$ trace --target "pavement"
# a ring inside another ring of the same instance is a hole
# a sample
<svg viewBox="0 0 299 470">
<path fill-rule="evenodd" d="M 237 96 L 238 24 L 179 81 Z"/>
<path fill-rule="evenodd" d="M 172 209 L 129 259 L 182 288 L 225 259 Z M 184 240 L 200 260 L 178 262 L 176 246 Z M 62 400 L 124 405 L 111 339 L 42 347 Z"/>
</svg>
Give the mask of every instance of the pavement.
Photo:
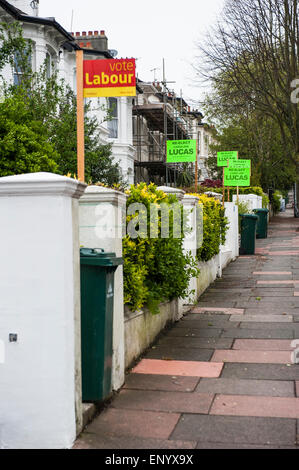
<svg viewBox="0 0 299 470">
<path fill-rule="evenodd" d="M 113 400 L 85 430 L 74 444 L 76 449 L 299 449 L 299 365 L 295 364 L 291 354 L 297 348 L 292 342 L 297 339 L 299 349 L 299 219 L 295 219 L 290 210 L 272 219 L 267 239 L 256 241 L 256 256 L 241 256 L 224 270 L 222 278 L 216 280 L 200 298 L 199 303 L 184 318 L 162 334 L 157 342 L 143 357 L 133 370 L 127 374 L 125 385 Z"/>
</svg>

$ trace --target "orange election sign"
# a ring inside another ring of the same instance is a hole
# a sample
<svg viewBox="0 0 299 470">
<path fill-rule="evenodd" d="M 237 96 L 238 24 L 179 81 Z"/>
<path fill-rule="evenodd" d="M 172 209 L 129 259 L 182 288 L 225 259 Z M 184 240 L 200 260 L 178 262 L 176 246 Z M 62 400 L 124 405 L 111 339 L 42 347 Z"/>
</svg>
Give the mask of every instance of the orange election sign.
<svg viewBox="0 0 299 470">
<path fill-rule="evenodd" d="M 85 60 L 83 69 L 84 81 L 84 98 L 101 97 L 107 97 L 136 96 L 136 68 L 135 59 L 104 59 L 102 60 Z"/>
</svg>

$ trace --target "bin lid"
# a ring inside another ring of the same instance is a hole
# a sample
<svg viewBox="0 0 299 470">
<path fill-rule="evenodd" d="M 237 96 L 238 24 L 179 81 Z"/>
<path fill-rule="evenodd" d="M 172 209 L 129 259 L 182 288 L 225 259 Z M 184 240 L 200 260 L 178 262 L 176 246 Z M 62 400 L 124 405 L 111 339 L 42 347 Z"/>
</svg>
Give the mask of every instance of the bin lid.
<svg viewBox="0 0 299 470">
<path fill-rule="evenodd" d="M 123 258 L 117 257 L 115 253 L 107 252 L 100 248 L 80 248 L 80 260 L 82 264 L 94 265 L 99 266 L 118 266 L 123 264 Z"/>
<path fill-rule="evenodd" d="M 241 217 L 245 218 L 254 219 L 258 219 L 258 216 L 254 214 L 240 214 Z"/>
<path fill-rule="evenodd" d="M 269 213 L 269 210 L 265 208 L 259 208 L 257 209 L 253 209 L 253 211 L 258 213 L 260 212 L 265 213 Z"/>
</svg>

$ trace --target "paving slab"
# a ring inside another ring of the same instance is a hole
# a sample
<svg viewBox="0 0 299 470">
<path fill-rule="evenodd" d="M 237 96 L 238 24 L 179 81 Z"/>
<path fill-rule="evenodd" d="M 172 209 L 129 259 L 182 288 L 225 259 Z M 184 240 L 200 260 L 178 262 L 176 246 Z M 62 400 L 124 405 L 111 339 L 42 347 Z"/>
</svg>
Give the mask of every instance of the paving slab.
<svg viewBox="0 0 299 470">
<path fill-rule="evenodd" d="M 281 397 L 294 397 L 294 382 L 292 381 L 257 380 L 251 379 L 246 380 L 242 379 L 219 378 L 215 379 L 201 378 L 195 392 L 202 393 L 212 393 L 230 395 L 276 396 Z"/>
<path fill-rule="evenodd" d="M 198 319 L 196 318 L 193 320 L 182 320 L 181 325 L 183 327 L 191 326 L 197 329 L 221 328 L 236 327 L 238 326 L 236 325 L 232 325 L 229 321 L 229 317 L 223 320 L 224 319 L 214 320 L 210 319 L 206 319 L 206 320 L 201 316 L 202 319 Z"/>
<path fill-rule="evenodd" d="M 259 314 L 253 315 L 251 314 L 247 314 L 243 316 L 239 315 L 233 315 L 230 317 L 230 321 L 239 323 L 240 322 L 253 322 L 258 323 L 256 322 L 265 323 L 292 323 L 293 319 L 294 318 L 290 315 L 282 315 L 278 314 L 274 315 L 269 314 L 267 315 Z"/>
<path fill-rule="evenodd" d="M 233 341 L 232 339 L 205 338 L 183 337 L 175 337 L 163 336 L 158 342 L 157 344 L 163 346 L 175 347 L 180 348 L 190 348 L 211 349 L 231 349 Z"/>
<path fill-rule="evenodd" d="M 247 444 L 285 445 L 294 446 L 296 443 L 296 419 L 266 418 L 218 416 L 190 414 L 181 417 L 174 431 L 171 435 L 170 439 L 181 440 L 197 440 L 201 443 L 214 443 Z"/>
<path fill-rule="evenodd" d="M 143 438 L 168 439 L 175 427 L 181 415 L 177 413 L 169 413 L 135 410 L 129 410 L 115 409 L 110 407 L 105 410 L 87 427 L 86 432 L 95 434 L 99 437 L 104 436 L 108 433 L 120 436 L 131 436 Z"/>
<path fill-rule="evenodd" d="M 186 449 L 195 449 L 198 442 L 184 441 L 171 441 L 162 439 L 142 438 L 134 436 L 122 436 L 106 433 L 100 436 L 93 434 L 85 433 L 77 440 L 73 448 L 73 449 L 78 450 L 98 449 L 117 450 L 130 450 L 134 449 L 157 450 L 163 449 L 164 450 L 171 449 L 169 450 Z"/>
<path fill-rule="evenodd" d="M 299 285 L 299 281 L 293 280 L 260 280 L 256 282 L 257 286 L 259 286 L 266 285 L 271 286 L 282 285 L 280 286 L 288 285 L 297 286 Z"/>
<path fill-rule="evenodd" d="M 260 350 L 256 351 L 252 350 L 216 350 L 213 355 L 211 359 L 212 362 L 248 363 L 263 364 L 286 364 L 291 363 L 291 352 L 285 351 L 264 351 Z"/>
<path fill-rule="evenodd" d="M 133 369 L 133 373 L 148 374 L 168 375 L 175 376 L 206 377 L 219 377 L 222 371 L 223 363 L 216 363 L 184 361 L 167 361 L 151 359 L 144 359 Z"/>
<path fill-rule="evenodd" d="M 229 315 L 227 315 L 215 312 L 215 314 L 213 313 L 190 313 L 186 315 L 182 318 L 182 321 L 198 320 L 205 321 L 221 321 L 228 322 L 229 318 Z"/>
<path fill-rule="evenodd" d="M 152 411 L 157 411 L 183 413 L 189 413 L 208 414 L 211 405 L 214 398 L 214 394 L 202 394 L 192 393 L 157 391 L 122 390 L 112 403 L 112 408 L 123 409 L 128 409 Z"/>
<path fill-rule="evenodd" d="M 267 299 L 272 299 L 277 297 L 281 297 L 290 298 L 293 292 L 293 289 L 282 289 L 284 290 L 279 289 L 275 289 L 271 290 L 267 289 L 254 289 L 251 296 L 250 296 L 249 300 L 255 300 L 257 296 L 258 297 L 261 297 Z"/>
<path fill-rule="evenodd" d="M 298 449 L 298 447 L 296 446 L 290 446 L 284 445 L 286 446 L 274 445 L 261 445 L 247 444 L 225 443 L 213 443 L 208 442 L 204 443 L 198 443 L 196 447 L 196 449 L 204 449 L 209 450 L 216 449 L 234 450 L 236 449 L 243 450 L 247 449 L 250 450 L 256 449 L 261 450 L 284 449 Z"/>
<path fill-rule="evenodd" d="M 266 316 L 272 315 L 279 316 L 283 315 L 283 316 L 287 315 L 291 316 L 299 314 L 298 309 L 299 308 L 285 306 L 280 308 L 279 304 L 275 309 L 275 307 L 269 308 L 271 307 L 264 307 L 264 305 L 261 301 L 255 308 L 252 304 L 247 308 L 245 310 L 245 314 L 248 315 L 268 315 Z M 244 318 L 246 318 L 245 315 Z"/>
<path fill-rule="evenodd" d="M 222 332 L 222 328 L 209 328 L 203 329 L 205 328 L 198 329 L 196 328 L 176 327 L 167 332 L 166 335 L 170 337 L 187 337 L 208 338 L 219 338 Z"/>
<path fill-rule="evenodd" d="M 224 321 L 226 322 L 220 321 L 218 322 L 214 321 L 214 322 L 207 320 L 189 320 L 187 321 L 182 321 L 177 324 L 177 329 L 183 328 L 183 329 L 187 328 L 192 329 L 210 329 L 208 328 L 215 329 L 221 329 L 227 327 L 228 324 L 230 328 L 238 327 L 238 322 L 230 322 Z"/>
<path fill-rule="evenodd" d="M 288 381 L 292 380 L 297 381 L 299 380 L 299 366 L 291 364 L 290 365 L 270 364 L 246 364 L 226 363 L 223 368 L 221 376 L 223 378 L 248 379 L 265 380 L 279 380 Z"/>
<path fill-rule="evenodd" d="M 190 313 L 195 314 L 216 313 L 230 315 L 237 314 L 235 315 L 240 315 L 244 314 L 244 309 L 227 308 L 223 307 L 197 307 L 193 309 L 192 309 Z"/>
<path fill-rule="evenodd" d="M 274 275 L 281 276 L 285 276 L 292 275 L 292 271 L 256 271 L 252 273 L 255 276 Z"/>
<path fill-rule="evenodd" d="M 246 328 L 232 329 L 225 329 L 221 334 L 221 338 L 246 339 L 294 339 L 294 334 L 293 329 L 270 328 L 266 328 L 256 329 L 258 328 L 255 323 L 254 325 L 249 323 Z"/>
<path fill-rule="evenodd" d="M 184 361 L 210 361 L 213 354 L 214 350 L 209 349 L 189 348 L 182 348 L 165 345 L 165 346 L 158 345 L 149 350 L 146 357 L 149 359 L 175 360 Z"/>
<path fill-rule="evenodd" d="M 292 418 L 299 419 L 299 398 L 281 397 L 267 397 L 249 396 L 229 395 L 231 396 L 223 395 L 218 395 L 214 401 L 211 409 L 210 414 L 214 415 L 263 417 Z"/>
<path fill-rule="evenodd" d="M 240 325 L 240 329 L 255 329 L 276 330 L 281 330 L 279 331 L 285 330 L 293 334 L 293 337 L 296 338 L 298 337 L 298 331 L 296 327 L 298 325 L 294 323 L 290 322 L 281 323 L 279 322 L 255 322 L 257 321 L 247 322 L 246 321 L 239 324 Z"/>
<path fill-rule="evenodd" d="M 190 392 L 194 391 L 200 379 L 197 377 L 168 376 L 164 375 L 142 374 L 137 374 L 131 373 L 126 375 L 125 382 L 123 389 L 140 390 L 145 390 L 177 392 Z"/>
<path fill-rule="evenodd" d="M 257 350 L 264 351 L 292 351 L 295 349 L 292 345 L 292 340 L 266 340 L 246 339 L 242 340 L 238 339 L 234 340 L 233 349 L 238 350 L 254 350 L 259 351 Z"/>
<path fill-rule="evenodd" d="M 202 307 L 209 308 L 214 307 L 213 311 L 216 311 L 217 308 L 221 308 L 219 309 L 223 310 L 223 308 L 234 308 L 236 303 L 236 300 L 233 300 L 225 301 L 222 299 L 215 299 L 211 301 L 201 301 L 201 299 L 198 303 L 198 307 L 196 308 L 204 308 Z M 202 312 L 198 312 L 196 313 L 200 313 Z"/>
</svg>

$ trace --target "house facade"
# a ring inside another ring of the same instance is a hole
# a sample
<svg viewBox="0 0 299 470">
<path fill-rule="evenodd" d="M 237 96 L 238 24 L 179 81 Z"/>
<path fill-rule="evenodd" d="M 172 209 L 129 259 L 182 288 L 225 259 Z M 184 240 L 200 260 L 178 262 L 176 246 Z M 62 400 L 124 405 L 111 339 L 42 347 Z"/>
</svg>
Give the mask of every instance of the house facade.
<svg viewBox="0 0 299 470">
<path fill-rule="evenodd" d="M 194 175 L 194 164 L 166 164 L 166 140 L 195 139 L 198 143 L 198 168 L 199 182 L 204 180 L 208 175 L 206 163 L 209 152 L 210 137 L 206 125 L 202 123 L 203 115 L 197 110 L 191 110 L 185 100 L 181 97 L 177 97 L 175 93 L 162 86 L 159 82 L 149 83 L 139 81 L 139 87 L 143 93 L 138 93 L 133 106 L 133 137 L 136 150 L 135 163 L 135 181 L 152 181 L 159 185 L 171 185 L 176 186 L 178 182 L 184 186 L 184 172 Z"/>
<path fill-rule="evenodd" d="M 0 0 L 0 21 L 8 23 L 18 21 L 22 26 L 23 36 L 33 42 L 32 65 L 33 71 L 38 71 L 48 58 L 48 74 L 56 70 L 59 77 L 75 91 L 76 87 L 76 50 L 83 50 L 85 60 L 114 58 L 115 53 L 108 50 L 108 40 L 104 31 L 92 31 L 71 33 L 67 31 L 53 18 L 44 18 L 39 16 L 39 0 Z M 100 140 L 103 144 L 112 143 L 112 157 L 114 161 L 119 163 L 124 180 L 129 184 L 134 184 L 134 157 L 135 153 L 132 136 L 132 98 L 91 98 L 91 112 L 97 117 Z M 13 71 L 9 65 L 1 72 L 6 81 L 17 82 L 18 78 L 17 65 Z M 107 110 L 111 110 L 109 120 L 107 120 Z"/>
</svg>

